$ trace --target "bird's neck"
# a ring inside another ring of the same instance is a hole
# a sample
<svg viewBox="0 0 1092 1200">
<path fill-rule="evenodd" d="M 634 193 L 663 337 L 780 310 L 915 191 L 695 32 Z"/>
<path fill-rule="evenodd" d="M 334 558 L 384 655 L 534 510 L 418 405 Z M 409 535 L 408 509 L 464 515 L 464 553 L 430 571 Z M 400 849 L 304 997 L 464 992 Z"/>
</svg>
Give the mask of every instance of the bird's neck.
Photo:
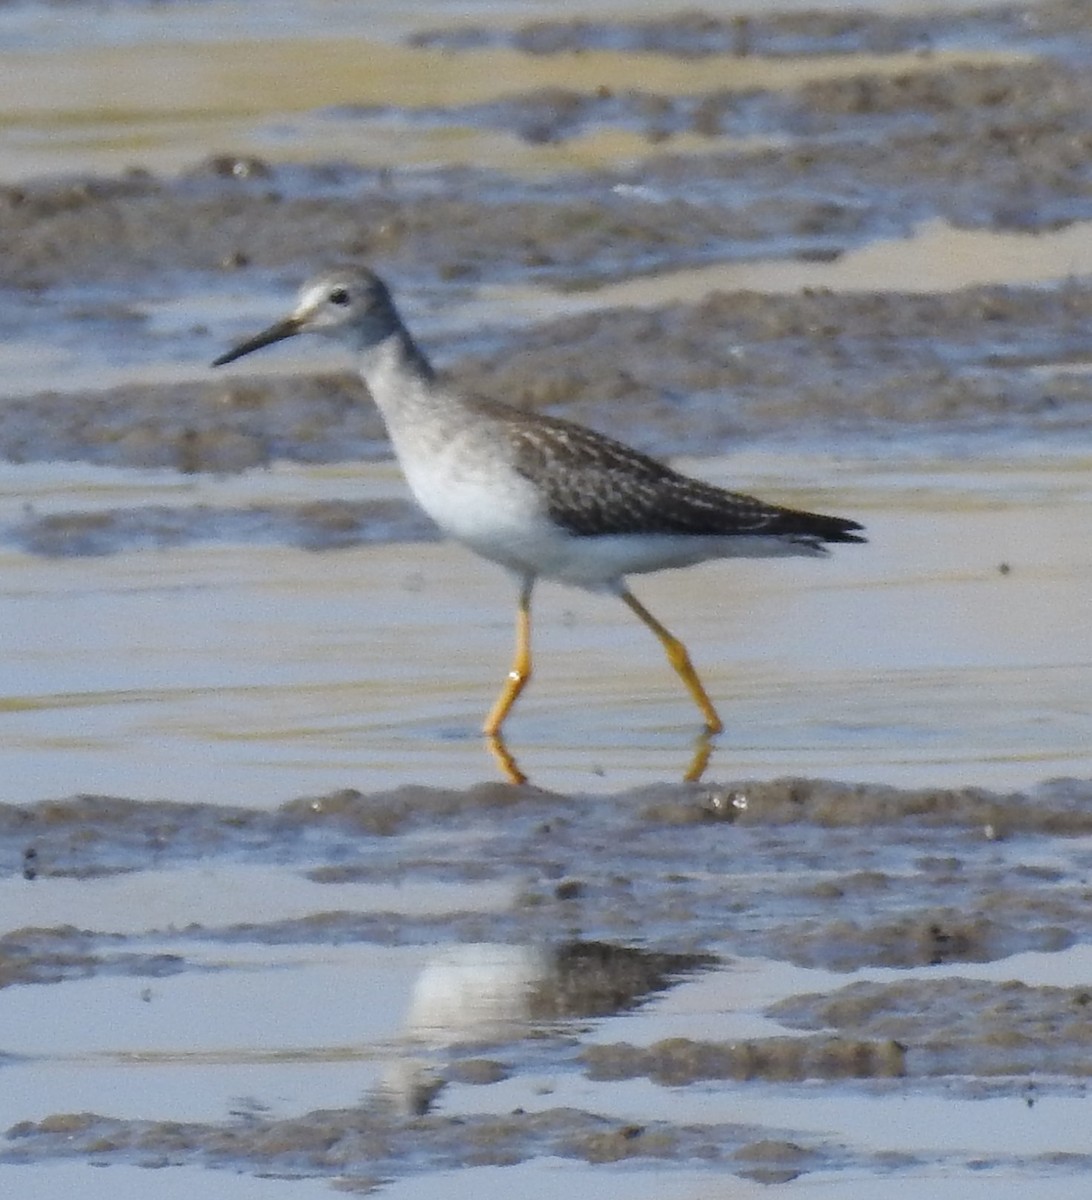
<svg viewBox="0 0 1092 1200">
<path fill-rule="evenodd" d="M 417 408 L 426 403 L 436 377 L 431 364 L 403 327 L 391 332 L 389 336 L 361 351 L 359 357 L 359 370 L 373 398 L 389 424 L 397 419 L 405 410 Z"/>
</svg>

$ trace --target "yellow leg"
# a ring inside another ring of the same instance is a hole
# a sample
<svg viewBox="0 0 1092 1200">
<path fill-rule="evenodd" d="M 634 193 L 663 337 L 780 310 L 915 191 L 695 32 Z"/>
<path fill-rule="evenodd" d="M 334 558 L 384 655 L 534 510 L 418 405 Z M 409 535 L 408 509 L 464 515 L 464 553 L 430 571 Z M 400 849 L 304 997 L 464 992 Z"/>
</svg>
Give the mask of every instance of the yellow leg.
<svg viewBox="0 0 1092 1200">
<path fill-rule="evenodd" d="M 684 644 L 673 635 L 625 588 L 618 593 L 630 609 L 657 637 L 664 649 L 670 663 L 684 683 L 689 693 L 703 714 L 709 734 L 718 733 L 723 729 L 723 725 L 692 664 Z"/>
<path fill-rule="evenodd" d="M 517 618 L 517 632 L 515 657 L 501 692 L 489 713 L 483 726 L 483 733 L 490 738 L 497 736 L 501 726 L 532 674 L 530 639 L 531 624 L 530 603 L 534 580 L 531 576 L 523 581 L 519 596 Z"/>
</svg>

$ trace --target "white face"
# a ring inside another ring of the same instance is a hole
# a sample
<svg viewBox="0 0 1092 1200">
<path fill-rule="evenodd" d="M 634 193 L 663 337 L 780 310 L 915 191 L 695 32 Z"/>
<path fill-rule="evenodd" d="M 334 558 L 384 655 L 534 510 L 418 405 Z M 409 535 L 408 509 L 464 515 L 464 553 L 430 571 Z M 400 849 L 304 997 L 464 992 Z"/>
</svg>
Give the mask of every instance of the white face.
<svg viewBox="0 0 1092 1200">
<path fill-rule="evenodd" d="M 292 317 L 299 321 L 302 329 L 318 331 L 330 330 L 350 324 L 368 310 L 368 289 L 360 282 L 354 287 L 352 281 L 324 277 L 304 285 Z"/>
<path fill-rule="evenodd" d="M 297 304 L 291 316 L 252 338 L 246 340 L 215 360 L 214 366 L 223 365 L 261 348 L 304 332 L 313 332 L 336 338 L 357 350 L 364 350 L 383 341 L 398 330 L 399 321 L 384 284 L 367 269 L 350 267 L 326 272 L 307 283 L 301 290 Z"/>
<path fill-rule="evenodd" d="M 313 332 L 341 338 L 361 346 L 366 346 L 382 340 L 392 332 L 397 322 L 388 294 L 382 284 L 374 275 L 364 270 L 341 269 L 324 273 L 302 287 L 293 318 L 299 325 L 300 332 Z"/>
</svg>

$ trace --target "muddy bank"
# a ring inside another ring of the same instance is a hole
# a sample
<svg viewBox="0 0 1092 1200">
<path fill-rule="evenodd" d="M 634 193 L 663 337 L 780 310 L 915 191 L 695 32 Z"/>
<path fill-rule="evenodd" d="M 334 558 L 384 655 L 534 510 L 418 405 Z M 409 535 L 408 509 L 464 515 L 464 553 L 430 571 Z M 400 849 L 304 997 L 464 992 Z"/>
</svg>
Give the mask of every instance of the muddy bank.
<svg viewBox="0 0 1092 1200">
<path fill-rule="evenodd" d="M 341 257 L 370 258 L 407 280 L 460 281 L 563 279 L 570 286 L 734 257 L 834 255 L 878 237 L 903 236 L 918 222 L 941 217 L 961 226 L 1043 231 L 1092 216 L 1088 190 L 1092 119 L 1086 70 L 1057 61 L 932 69 L 926 59 L 917 71 L 808 83 L 798 90 L 755 93 L 715 92 L 692 97 L 581 95 L 564 92 L 501 99 L 485 107 L 399 114 L 399 120 L 509 129 L 530 140 L 554 141 L 607 124 L 640 127 L 659 148 L 635 169 L 595 169 L 531 178 L 471 168 L 376 172 L 338 163 L 302 168 L 231 154 L 214 157 L 179 178 L 161 178 L 140 170 L 119 178 L 33 181 L 0 189 L 0 284 L 23 289 L 147 280 L 165 272 L 297 271 Z M 783 145 L 672 156 L 670 136 L 681 133 L 774 137 Z M 391 115 L 336 110 L 324 119 L 361 125 Z"/>
<path fill-rule="evenodd" d="M 62 926 L 18 929 L 0 938 L 0 985 L 45 988 L 87 980 L 129 980 L 152 1012 L 170 981 L 240 969 L 244 948 L 321 947 L 323 959 L 352 946 L 429 946 L 435 957 L 417 982 L 398 1068 L 361 1099 L 284 1117 L 250 1104 L 226 1121 L 196 1121 L 66 1110 L 12 1125 L 0 1153 L 6 1165 L 74 1158 L 98 1164 L 187 1165 L 336 1178 L 353 1189 L 423 1171 L 522 1162 L 547 1154 L 587 1162 L 699 1163 L 770 1182 L 821 1169 L 887 1170 L 937 1162 L 962 1171 L 976 1156 L 942 1147 L 898 1157 L 805 1129 L 714 1116 L 721 1101 L 737 1112 L 806 1084 L 806 1102 L 904 1103 L 931 1090 L 1034 1100 L 1076 1095 L 1091 1071 L 1087 987 L 1034 984 L 1006 976 L 1012 954 L 1031 948 L 1054 952 L 1088 939 L 1089 783 L 1071 779 L 1017 795 L 975 790 L 906 790 L 797 779 L 650 789 L 601 797 L 567 796 L 497 784 L 464 791 L 412 788 L 367 796 L 349 791 L 296 800 L 273 812 L 88 797 L 0 809 L 0 857 L 44 897 L 67 881 L 121 883 L 153 870 L 160 889 L 175 889 L 193 867 L 201 889 L 217 888 L 216 871 L 271 865 L 286 896 L 303 876 L 330 897 L 306 917 L 176 925 L 127 933 Z M 780 960 L 835 972 L 901 965 L 903 979 L 829 976 L 823 991 L 783 977 L 783 996 L 761 1014 L 771 1032 L 630 1040 L 653 1000 L 708 981 L 746 990 L 753 963 Z M 460 883 L 467 905 L 425 915 L 391 907 L 362 912 L 340 900 L 343 889 L 395 881 L 401 888 Z M 666 1090 L 655 1117 L 616 1113 L 610 1089 L 645 1079 Z M 992 1156 L 1003 1169 L 1059 1169 L 1059 1159 L 1013 1150 Z M 511 903 L 476 908 L 472 890 L 486 880 L 511 884 Z M 441 1027 L 435 1008 L 452 1006 L 443 978 L 465 1023 Z M 596 1033 L 596 1023 L 623 1013 L 638 1023 Z M 313 1051 L 338 1063 L 358 1052 L 349 1047 Z M 687 1096 L 704 1116 L 686 1119 Z M 1066 1169 L 1088 1169 L 1080 1155 Z"/>
<path fill-rule="evenodd" d="M 199 472 L 234 472 L 265 465 L 280 457 L 322 462 L 341 458 L 372 459 L 390 454 L 381 419 L 356 376 L 321 374 L 305 378 L 251 381 L 216 376 L 210 369 L 208 383 L 126 386 L 99 392 L 56 392 L 9 399 L 0 408 L 4 457 L 15 462 L 70 460 L 131 467 L 171 467 L 184 474 Z"/>
<path fill-rule="evenodd" d="M 201 504 L 176 508 L 160 506 L 31 517 L 5 531 L 0 527 L 0 541 L 8 541 L 27 553 L 52 557 L 107 555 L 124 551 L 177 547 L 200 541 L 215 541 L 286 544 L 317 551 L 378 542 L 408 542 L 432 540 L 440 536 L 429 520 L 409 501 L 369 502 L 332 501 L 280 506 L 218 507 Z"/>
<path fill-rule="evenodd" d="M 1087 864 L 1083 841 L 1091 829 L 1088 783 L 1065 781 L 1025 794 L 1001 795 L 979 789 L 914 791 L 786 779 L 772 783 L 663 787 L 610 797 L 567 797 L 498 783 L 460 792 L 410 787 L 372 797 L 349 791 L 291 802 L 272 812 L 86 797 L 0 811 L 3 859 L 23 864 L 31 853 L 36 883 L 215 861 L 291 864 L 330 888 L 329 910 L 301 918 L 175 931 L 168 938 L 264 943 L 490 941 L 534 944 L 568 926 L 609 944 L 634 939 L 672 952 L 770 954 L 795 963 L 843 971 L 870 965 L 904 966 L 992 961 L 1025 950 L 1056 951 L 1092 935 L 1083 874 Z M 426 914 L 340 911 L 337 888 L 348 883 L 406 881 L 419 874 L 423 880 L 512 882 L 516 902 L 493 914 L 470 910 Z M 449 829 L 453 848 L 416 851 L 414 836 Z"/>
<path fill-rule="evenodd" d="M 994 6 L 977 10 L 971 5 L 953 12 L 937 6 L 933 12 L 889 15 L 872 12 L 839 12 L 823 11 L 738 14 L 725 18 L 700 10 L 677 12 L 665 17 L 603 21 L 585 18 L 536 20 L 511 28 L 465 25 L 420 31 L 410 37 L 411 44 L 437 46 L 450 50 L 469 50 L 498 45 L 512 46 L 527 54 L 546 55 L 593 50 L 699 58 L 710 55 L 790 57 L 812 55 L 881 53 L 932 48 L 970 40 L 1007 41 L 1041 43 L 1041 38 L 1092 34 L 1092 19 L 1081 0 L 1053 0 L 1044 4 Z"/>
<path fill-rule="evenodd" d="M 829 1037 L 790 1037 L 718 1044 L 681 1038 L 640 1049 L 624 1044 L 598 1045 L 585 1052 L 584 1061 L 590 1076 L 600 1080 L 618 1080 L 645 1076 L 667 1086 L 680 1086 L 704 1080 L 728 1079 L 742 1081 L 765 1079 L 784 1082 L 817 1079 L 901 1078 L 906 1075 L 906 1046 L 893 1040 L 875 1041 Z"/>
<path fill-rule="evenodd" d="M 920 1075 L 966 1074 L 979 1076 L 1053 1074 L 1078 1077 L 1092 1075 L 1092 1022 L 1088 1013 L 1092 998 L 1089 988 L 1030 987 L 1018 980 L 999 984 L 963 979 L 947 979 L 927 983 L 917 980 L 886 985 L 857 983 L 828 995 L 801 996 L 779 1003 L 769 1013 L 794 1028 L 852 1031 L 854 1036 L 891 1037 L 906 1047 L 906 1069 Z"/>
<path fill-rule="evenodd" d="M 709 1167 L 740 1162 L 756 1169 L 765 1162 L 790 1163 L 796 1171 L 839 1163 L 843 1156 L 799 1147 L 775 1149 L 761 1140 L 762 1129 L 743 1124 L 681 1126 L 664 1121 L 640 1125 L 567 1108 L 487 1117 L 418 1116 L 411 1120 L 360 1110 L 313 1112 L 300 1121 L 253 1120 L 240 1127 L 228 1127 L 117 1121 L 80 1113 L 13 1128 L 8 1161 L 63 1156 L 88 1156 L 99 1165 L 128 1162 L 160 1167 L 190 1163 L 222 1168 L 341 1176 L 346 1191 L 370 1190 L 386 1176 L 403 1173 L 406 1162 L 413 1161 L 418 1171 L 488 1165 L 509 1165 L 543 1154 L 597 1163 L 650 1159 L 669 1164 L 699 1160 Z"/>
<path fill-rule="evenodd" d="M 449 338 L 438 338 L 437 357 L 455 386 L 591 424 L 660 454 L 716 455 L 737 449 L 742 439 L 821 439 L 836 434 L 884 438 L 890 430 L 936 434 L 986 433 L 1013 438 L 1032 432 L 1064 438 L 1087 428 L 1092 412 L 1092 380 L 1081 364 L 1092 354 L 1087 332 L 1092 314 L 1092 288 L 1076 281 L 1055 289 L 990 287 L 927 295 L 808 292 L 799 295 L 715 294 L 698 303 L 596 312 L 495 333 L 503 348 L 488 354 L 458 354 Z M 378 415 L 355 376 L 327 374 L 245 379 L 210 373 L 208 383 L 127 386 L 101 391 L 54 392 L 0 401 L 0 454 L 14 462 L 72 460 L 128 467 L 171 467 L 184 473 L 241 471 L 282 459 L 310 462 L 386 458 L 390 450 Z M 208 354 L 228 340 L 205 336 Z"/>
</svg>

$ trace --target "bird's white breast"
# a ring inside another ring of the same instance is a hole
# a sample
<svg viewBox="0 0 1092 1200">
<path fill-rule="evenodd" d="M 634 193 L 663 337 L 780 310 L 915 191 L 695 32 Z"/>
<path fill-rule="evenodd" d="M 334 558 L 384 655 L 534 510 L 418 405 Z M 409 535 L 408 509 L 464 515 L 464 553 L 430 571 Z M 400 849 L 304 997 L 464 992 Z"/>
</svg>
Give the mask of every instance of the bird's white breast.
<svg viewBox="0 0 1092 1200">
<path fill-rule="evenodd" d="M 419 450 L 400 456 L 405 477 L 418 503 L 445 534 L 469 546 L 477 552 L 519 572 L 537 572 L 544 549 L 563 537 L 546 517 L 538 491 L 500 457 L 470 453 L 461 438 L 456 437 L 443 445 L 431 445 L 426 454 Z"/>
</svg>

